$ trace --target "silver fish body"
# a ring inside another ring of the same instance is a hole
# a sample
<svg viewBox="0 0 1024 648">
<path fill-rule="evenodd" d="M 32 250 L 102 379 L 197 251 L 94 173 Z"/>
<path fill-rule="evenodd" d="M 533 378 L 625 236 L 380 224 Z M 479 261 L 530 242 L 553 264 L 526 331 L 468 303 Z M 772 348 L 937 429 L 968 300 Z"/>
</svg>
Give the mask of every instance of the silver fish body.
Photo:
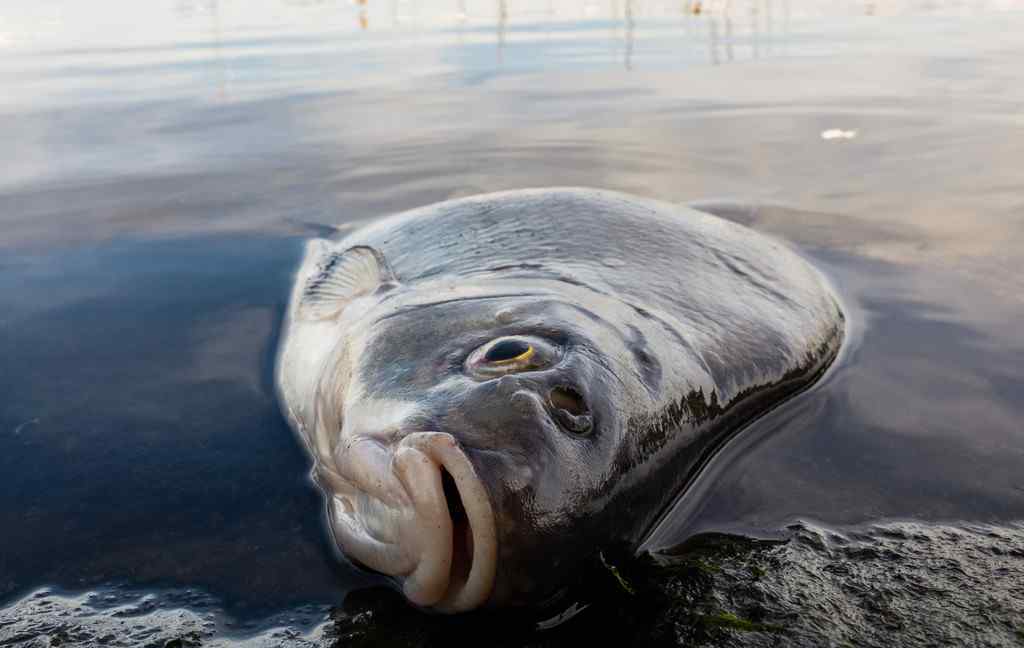
<svg viewBox="0 0 1024 648">
<path fill-rule="evenodd" d="M 545 189 L 507 192 L 445 202 L 385 218 L 331 241 L 310 241 L 295 284 L 278 358 L 277 381 L 285 412 L 314 458 L 314 476 L 325 492 L 333 536 L 345 553 L 362 565 L 395 577 L 412 603 L 448 613 L 489 606 L 534 604 L 553 595 L 585 558 L 609 543 L 636 546 L 711 453 L 747 422 L 813 382 L 834 359 L 842 342 L 845 321 L 837 299 L 820 273 L 784 243 L 703 212 L 617 193 L 581 189 Z"/>
</svg>

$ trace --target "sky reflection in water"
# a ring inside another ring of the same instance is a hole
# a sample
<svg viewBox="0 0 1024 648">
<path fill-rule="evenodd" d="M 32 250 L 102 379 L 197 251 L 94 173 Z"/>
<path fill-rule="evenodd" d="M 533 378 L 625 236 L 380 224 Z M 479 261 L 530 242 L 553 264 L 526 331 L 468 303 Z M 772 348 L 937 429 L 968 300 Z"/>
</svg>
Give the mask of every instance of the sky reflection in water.
<svg viewBox="0 0 1024 648">
<path fill-rule="evenodd" d="M 774 529 L 796 516 L 835 524 L 896 517 L 1004 522 L 1024 516 L 1024 335 L 1024 202 L 1019 160 L 1024 159 L 1024 14 L 1011 2 L 530 2 L 266 2 L 95 3 L 7 1 L 0 11 L 0 127 L 5 153 L 0 189 L 0 358 L 0 529 L 0 597 L 48 582 L 75 589 L 113 581 L 205 586 L 241 609 L 334 600 L 359 579 L 330 555 L 305 457 L 276 412 L 269 375 L 279 317 L 302 240 L 327 226 L 477 192 L 545 185 L 593 185 L 679 202 L 716 198 L 740 201 L 729 216 L 797 243 L 827 270 L 849 302 L 858 342 L 824 386 L 764 419 L 737 440 L 654 541 L 665 543 L 698 529 Z M 833 129 L 855 137 L 821 137 Z"/>
</svg>

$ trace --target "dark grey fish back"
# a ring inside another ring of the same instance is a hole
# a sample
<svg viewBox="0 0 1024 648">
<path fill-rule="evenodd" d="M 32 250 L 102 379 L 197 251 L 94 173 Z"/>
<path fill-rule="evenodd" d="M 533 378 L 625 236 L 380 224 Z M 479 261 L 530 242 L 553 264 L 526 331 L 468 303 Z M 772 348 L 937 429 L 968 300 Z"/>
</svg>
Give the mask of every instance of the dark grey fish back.
<svg viewBox="0 0 1024 648">
<path fill-rule="evenodd" d="M 488 278 L 559 279 L 617 299 L 647 317 L 655 318 L 684 338 L 690 349 L 697 349 L 723 403 L 753 385 L 775 382 L 792 369 L 808 365 L 808 349 L 817 350 L 835 341 L 842 315 L 831 291 L 818 271 L 781 242 L 720 218 L 688 208 L 610 192 L 579 189 L 544 189 L 493 194 L 448 202 L 400 214 L 363 229 L 344 240 L 352 245 L 370 245 L 382 251 L 403 284 L 443 275 L 458 279 Z M 745 358 L 744 367 L 736 367 L 735 358 Z"/>
</svg>

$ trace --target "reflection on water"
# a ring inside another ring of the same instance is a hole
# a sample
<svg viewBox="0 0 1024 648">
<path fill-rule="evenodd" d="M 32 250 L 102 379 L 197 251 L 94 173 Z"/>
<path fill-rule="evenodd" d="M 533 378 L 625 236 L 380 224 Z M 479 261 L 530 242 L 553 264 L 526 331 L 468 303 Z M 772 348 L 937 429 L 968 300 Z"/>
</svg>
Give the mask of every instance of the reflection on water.
<svg viewBox="0 0 1024 648">
<path fill-rule="evenodd" d="M 828 55 L 868 43 L 875 28 L 898 31 L 907 16 L 952 20 L 996 15 L 1015 6 L 1011 0 L 937 3 L 902 1 L 878 5 L 857 2 L 795 3 L 790 0 L 686 0 L 679 2 L 641 2 L 637 0 L 536 0 L 509 4 L 504 0 L 477 1 L 353 0 L 349 2 L 288 2 L 274 0 L 240 3 L 217 0 L 178 0 L 164 10 L 135 3 L 36 3 L 14 0 L 4 9 L 0 46 L 15 57 L 0 64 L 15 85 L 2 104 L 40 105 L 41 100 L 117 101 L 103 90 L 130 91 L 132 100 L 189 97 L 242 99 L 291 91 L 325 91 L 433 75 L 542 70 L 550 60 L 560 69 L 607 67 L 660 69 L 681 64 L 726 64 L 779 55 Z"/>
<path fill-rule="evenodd" d="M 1024 205 L 1019 162 L 1024 156 L 1024 14 L 1014 2 L 724 0 L 330 1 L 33 2 L 13 0 L 0 7 L 0 127 L 6 159 L 0 182 L 0 391 L 0 596 L 11 598 L 44 584 L 85 589 L 108 583 L 206 588 L 235 613 L 334 601 L 362 579 L 331 556 L 305 459 L 276 411 L 269 375 L 278 320 L 302 239 L 339 224 L 477 192 L 547 185 L 594 185 L 679 202 L 707 199 L 706 208 L 795 242 L 830 274 L 849 304 L 859 341 L 822 387 L 765 418 L 735 440 L 650 542 L 664 547 L 697 530 L 772 531 L 797 517 L 850 525 L 886 517 L 1006 523 L 1024 517 L 1024 337 Z"/>
</svg>

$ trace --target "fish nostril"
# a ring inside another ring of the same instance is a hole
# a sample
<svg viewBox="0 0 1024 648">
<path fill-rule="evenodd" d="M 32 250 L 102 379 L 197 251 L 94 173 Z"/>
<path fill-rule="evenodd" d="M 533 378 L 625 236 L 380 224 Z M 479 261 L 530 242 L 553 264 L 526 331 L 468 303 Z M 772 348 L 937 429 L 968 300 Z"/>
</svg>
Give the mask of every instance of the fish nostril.
<svg viewBox="0 0 1024 648">
<path fill-rule="evenodd" d="M 549 392 L 549 401 L 553 407 L 564 410 L 575 416 L 579 416 L 587 413 L 587 407 L 583 398 L 576 390 L 569 387 L 556 387 Z"/>
<path fill-rule="evenodd" d="M 586 434 L 592 429 L 593 420 L 585 401 L 580 393 L 571 387 L 562 386 L 552 389 L 548 394 L 548 401 L 552 408 L 554 418 L 562 427 L 575 434 L 581 435 Z"/>
</svg>

